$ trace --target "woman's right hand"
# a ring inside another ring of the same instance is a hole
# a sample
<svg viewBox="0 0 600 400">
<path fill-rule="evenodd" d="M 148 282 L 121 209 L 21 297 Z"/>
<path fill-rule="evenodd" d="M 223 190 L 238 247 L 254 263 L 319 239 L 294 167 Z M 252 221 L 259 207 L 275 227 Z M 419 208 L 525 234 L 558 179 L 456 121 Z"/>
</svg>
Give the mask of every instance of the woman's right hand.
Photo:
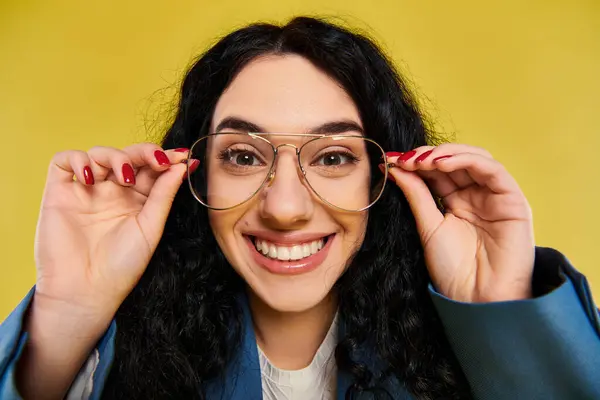
<svg viewBox="0 0 600 400">
<path fill-rule="evenodd" d="M 110 318 L 141 277 L 161 237 L 166 219 L 186 171 L 186 165 L 181 162 L 187 158 L 187 149 L 163 150 L 155 144 L 145 143 L 133 145 L 122 150 L 108 147 L 95 147 L 87 152 L 72 150 L 56 154 L 50 165 L 37 228 L 35 244 L 35 255 L 37 271 L 36 304 L 72 315 L 82 313 L 87 317 Z"/>
<path fill-rule="evenodd" d="M 17 366 L 16 384 L 22 398 L 39 400 L 63 398 L 84 362 L 109 325 L 116 311 L 143 274 L 163 232 L 165 222 L 187 167 L 180 162 L 187 158 L 187 149 L 163 151 L 158 145 L 145 143 L 133 145 L 123 150 L 106 147 L 96 147 L 87 152 L 79 151 L 68 151 L 56 154 L 50 165 L 36 233 L 35 250 L 37 281 L 34 297 L 25 324 L 29 336 Z"/>
</svg>

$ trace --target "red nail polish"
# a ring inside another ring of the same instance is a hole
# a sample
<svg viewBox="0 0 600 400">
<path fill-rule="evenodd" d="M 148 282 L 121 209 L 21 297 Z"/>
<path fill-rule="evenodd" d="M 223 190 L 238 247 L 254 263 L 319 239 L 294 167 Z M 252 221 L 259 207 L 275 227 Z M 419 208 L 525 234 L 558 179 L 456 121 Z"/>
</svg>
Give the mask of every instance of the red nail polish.
<svg viewBox="0 0 600 400">
<path fill-rule="evenodd" d="M 156 159 L 160 166 L 166 166 L 170 165 L 170 162 L 167 156 L 164 152 L 160 150 L 156 150 L 154 153 L 154 155 Z"/>
<path fill-rule="evenodd" d="M 93 174 L 91 169 L 89 166 L 85 166 L 83 169 L 83 173 L 86 186 L 87 185 L 93 185 L 95 182 Z"/>
<path fill-rule="evenodd" d="M 431 150 L 429 150 L 421 154 L 415 161 L 416 163 L 421 162 L 425 160 L 433 151 L 433 149 Z"/>
<path fill-rule="evenodd" d="M 398 160 L 402 162 L 405 162 L 412 158 L 416 153 L 416 151 L 412 150 L 405 153 L 401 156 L 400 156 Z"/>
<path fill-rule="evenodd" d="M 128 184 L 135 184 L 135 176 L 134 171 L 131 165 L 127 163 L 124 163 L 122 167 L 122 171 L 124 182 Z"/>
<path fill-rule="evenodd" d="M 442 156 L 434 158 L 433 161 L 434 163 L 440 160 L 446 159 L 452 157 L 451 155 L 444 155 L 446 156 Z"/>
<path fill-rule="evenodd" d="M 401 152 L 386 152 L 385 155 L 387 158 L 396 157 L 402 156 L 404 154 Z"/>
<path fill-rule="evenodd" d="M 184 153 L 190 150 L 187 148 L 177 148 L 172 151 Z"/>
<path fill-rule="evenodd" d="M 190 174 L 194 172 L 198 167 L 200 165 L 200 161 L 196 159 L 193 159 L 190 164 L 188 168 Z"/>
</svg>

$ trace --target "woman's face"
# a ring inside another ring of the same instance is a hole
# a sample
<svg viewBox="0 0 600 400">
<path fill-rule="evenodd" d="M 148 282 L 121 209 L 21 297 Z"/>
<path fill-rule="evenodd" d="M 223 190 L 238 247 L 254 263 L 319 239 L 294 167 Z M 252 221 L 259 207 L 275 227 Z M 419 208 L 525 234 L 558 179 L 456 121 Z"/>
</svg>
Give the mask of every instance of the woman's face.
<svg viewBox="0 0 600 400">
<path fill-rule="evenodd" d="M 303 311 L 315 306 L 325 299 L 344 270 L 350 258 L 363 241 L 367 220 L 367 212 L 344 212 L 327 205 L 318 198 L 306 184 L 299 169 L 294 147 L 279 147 L 275 177 L 250 201 L 227 211 L 209 210 L 211 227 L 220 247 L 235 270 L 242 276 L 256 296 L 273 309 L 283 312 Z M 329 123 L 345 122 L 348 135 L 361 134 L 362 125 L 356 105 L 340 85 L 299 55 L 261 57 L 248 64 L 237 76 L 218 101 L 212 120 L 212 129 L 240 132 L 248 131 L 240 121 L 254 125 L 266 133 L 305 133 Z M 300 146 L 307 138 L 273 136 L 268 138 L 276 146 L 286 143 Z M 301 259 L 282 261 L 289 256 L 287 252 Z M 368 197 L 369 186 L 365 183 L 363 196 Z M 236 191 L 236 187 L 231 187 L 227 190 Z M 268 249 L 265 256 L 262 249 Z"/>
</svg>

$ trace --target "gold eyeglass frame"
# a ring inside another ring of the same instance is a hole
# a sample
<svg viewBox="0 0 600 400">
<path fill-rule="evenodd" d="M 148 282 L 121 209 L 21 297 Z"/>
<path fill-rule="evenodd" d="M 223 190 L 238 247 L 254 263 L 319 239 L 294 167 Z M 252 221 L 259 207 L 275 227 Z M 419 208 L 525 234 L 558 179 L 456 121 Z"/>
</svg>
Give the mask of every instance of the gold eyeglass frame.
<svg viewBox="0 0 600 400">
<path fill-rule="evenodd" d="M 373 144 L 378 147 L 385 160 L 385 152 L 381 146 L 373 140 L 362 135 L 326 134 L 277 133 L 237 132 L 218 132 L 205 135 L 194 142 L 189 151 L 188 158 L 184 161 L 187 166 L 187 179 L 190 191 L 196 200 L 204 206 L 210 209 L 218 211 L 226 211 L 242 205 L 254 198 L 265 186 L 265 184 L 272 182 L 275 177 L 275 167 L 279 148 L 284 147 L 292 147 L 295 151 L 299 167 L 302 174 L 303 180 L 313 193 L 322 201 L 329 206 L 345 212 L 361 212 L 370 208 L 379 200 L 383 193 L 387 182 L 388 170 L 395 164 L 381 161 L 385 167 L 383 184 L 376 198 L 369 205 L 358 210 L 351 210 L 342 208 L 331 203 L 322 197 L 314 188 L 306 177 L 306 172 L 301 163 L 300 155 L 303 148 L 310 143 L 320 139 L 327 138 L 335 140 L 354 138 L 360 138 Z M 251 194 L 248 198 L 240 203 L 233 206 L 222 208 L 214 207 L 207 204 L 199 198 L 192 184 L 190 169 L 191 163 L 193 159 L 191 157 L 194 152 L 194 148 L 201 142 L 217 135 L 245 135 L 253 138 L 262 140 L 270 145 L 273 150 L 274 157 L 268 172 L 265 178 L 256 191 Z M 276 146 L 263 136 L 270 136 L 307 137 L 312 138 L 299 147 L 293 144 L 285 143 Z"/>
</svg>

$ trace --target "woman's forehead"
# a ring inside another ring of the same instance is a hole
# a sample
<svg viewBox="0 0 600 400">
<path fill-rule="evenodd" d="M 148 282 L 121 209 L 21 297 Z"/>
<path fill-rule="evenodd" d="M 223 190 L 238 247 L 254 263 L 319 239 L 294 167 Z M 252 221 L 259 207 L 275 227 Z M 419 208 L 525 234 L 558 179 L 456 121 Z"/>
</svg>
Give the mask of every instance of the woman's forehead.
<svg viewBox="0 0 600 400">
<path fill-rule="evenodd" d="M 272 55 L 256 59 L 243 68 L 220 98 L 215 109 L 211 125 L 212 131 L 225 119 L 234 117 L 253 122 L 269 132 L 305 132 L 330 121 L 350 121 L 362 127 L 358 110 L 352 99 L 338 83 L 301 56 L 293 55 L 276 56 Z"/>
</svg>

